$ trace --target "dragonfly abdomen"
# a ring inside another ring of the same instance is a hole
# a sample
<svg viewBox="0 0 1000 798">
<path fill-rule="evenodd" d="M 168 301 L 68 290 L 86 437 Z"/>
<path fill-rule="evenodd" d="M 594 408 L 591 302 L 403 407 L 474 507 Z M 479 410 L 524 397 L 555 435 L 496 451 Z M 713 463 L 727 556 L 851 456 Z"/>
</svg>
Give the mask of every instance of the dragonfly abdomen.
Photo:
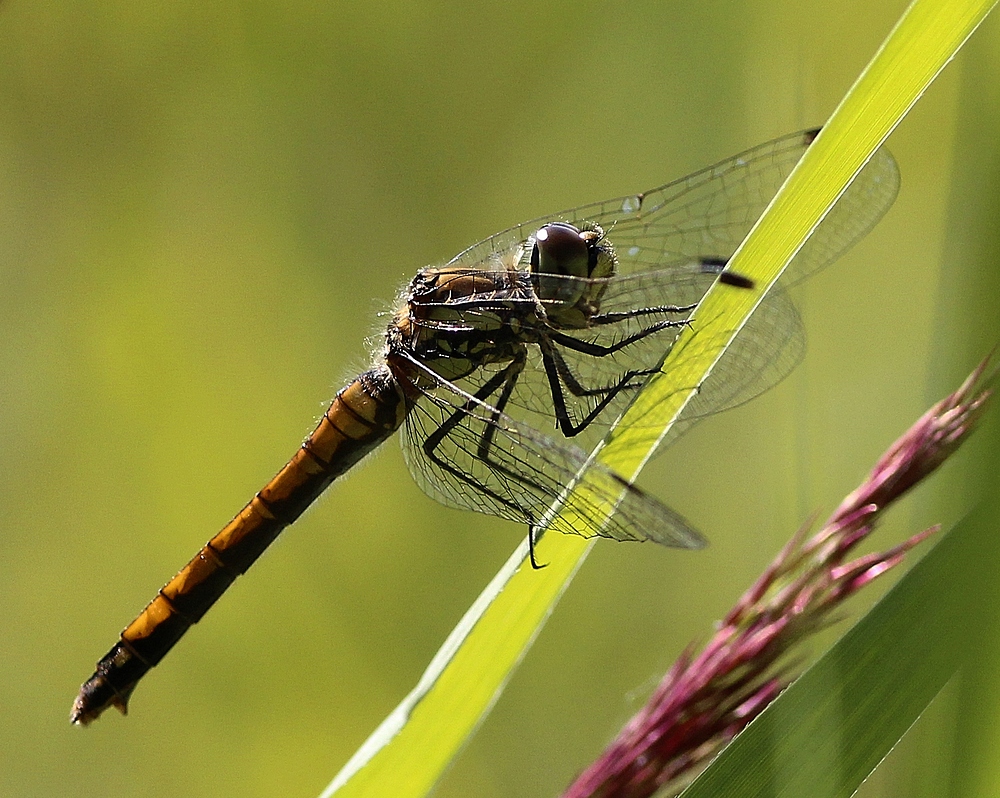
<svg viewBox="0 0 1000 798">
<path fill-rule="evenodd" d="M 338 393 L 318 425 L 283 469 L 169 581 L 131 624 L 122 631 L 119 642 L 98 663 L 95 673 L 82 687 L 71 712 L 71 721 L 86 725 L 110 705 L 125 713 L 129 696 L 141 677 L 160 661 L 192 624 L 196 623 L 239 576 L 249 568 L 285 527 L 293 523 L 332 481 L 352 467 L 398 429 L 412 406 L 396 380 L 385 367 L 365 372 Z"/>
</svg>

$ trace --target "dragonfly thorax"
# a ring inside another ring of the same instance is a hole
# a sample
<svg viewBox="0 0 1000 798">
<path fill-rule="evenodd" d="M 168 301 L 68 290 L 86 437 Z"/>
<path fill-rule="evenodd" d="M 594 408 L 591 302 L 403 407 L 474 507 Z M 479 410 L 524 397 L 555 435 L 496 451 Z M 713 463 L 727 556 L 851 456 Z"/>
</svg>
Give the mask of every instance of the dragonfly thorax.
<svg viewBox="0 0 1000 798">
<path fill-rule="evenodd" d="M 526 272 L 445 267 L 421 270 L 411 283 L 387 331 L 388 352 L 403 352 L 418 359 L 440 376 L 448 380 L 460 379 L 488 364 L 509 362 L 528 344 L 535 341 L 534 329 L 545 322 L 543 313 Z"/>
</svg>

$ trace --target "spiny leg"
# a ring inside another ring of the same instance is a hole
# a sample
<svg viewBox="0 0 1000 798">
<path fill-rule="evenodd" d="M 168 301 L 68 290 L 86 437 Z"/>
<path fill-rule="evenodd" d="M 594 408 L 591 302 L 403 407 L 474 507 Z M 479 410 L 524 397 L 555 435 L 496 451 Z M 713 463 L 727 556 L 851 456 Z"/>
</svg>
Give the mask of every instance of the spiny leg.
<svg viewBox="0 0 1000 798">
<path fill-rule="evenodd" d="M 526 483 L 525 476 L 489 458 L 489 453 L 499 416 L 509 399 L 526 359 L 526 351 L 521 351 L 507 367 L 488 381 L 461 407 L 454 411 L 435 432 L 424 441 L 422 448 L 425 455 L 441 469 L 502 505 L 522 516 L 528 525 L 529 559 L 532 568 L 536 570 L 543 568 L 547 564 L 539 564 L 535 556 L 536 524 L 527 509 L 494 491 L 486 485 L 456 468 L 452 464 L 437 456 L 436 450 L 448 435 L 466 418 L 472 415 L 473 408 L 485 405 L 487 399 L 503 387 L 499 398 L 490 415 L 490 420 L 477 448 L 477 457 L 490 468 L 517 482 Z M 426 366 L 410 355 L 405 356 L 427 374 Z"/>
<path fill-rule="evenodd" d="M 664 320 L 608 346 L 581 340 L 554 330 L 542 335 L 539 340 L 539 344 L 557 421 L 562 432 L 567 437 L 573 437 L 588 427 L 621 391 L 636 386 L 632 381 L 635 377 L 651 375 L 657 369 L 643 370 L 633 370 L 626 372 L 617 384 L 597 389 L 588 389 L 581 385 L 553 345 L 555 343 L 593 357 L 606 357 L 661 330 L 688 325 L 688 320 Z M 584 397 L 605 395 L 578 424 L 574 424 L 569 415 L 562 389 L 563 383 L 573 395 Z"/>
<path fill-rule="evenodd" d="M 568 389 L 574 396 L 581 397 L 603 396 L 610 392 L 626 388 L 636 388 L 641 387 L 641 383 L 636 383 L 629 385 L 621 385 L 621 383 L 638 376 L 649 376 L 657 372 L 659 368 L 653 367 L 646 369 L 628 371 L 621 381 L 617 384 L 593 388 L 586 388 L 577 378 L 558 349 L 552 347 L 551 352 L 560 377 Z"/>
<path fill-rule="evenodd" d="M 472 410 L 485 404 L 486 400 L 505 385 L 513 382 L 523 367 L 523 356 L 515 360 L 481 387 L 464 405 L 454 411 L 437 430 L 423 442 L 422 449 L 425 455 L 442 470 L 522 517 L 528 523 L 529 537 L 529 558 L 533 568 L 538 569 L 545 566 L 538 564 L 534 554 L 535 536 L 535 520 L 527 510 L 456 467 L 436 454 L 436 450 L 450 433 L 466 418 L 472 415 Z M 517 482 L 526 483 L 525 476 L 513 471 L 502 464 L 489 459 L 489 450 L 495 425 L 487 424 L 489 435 L 485 446 L 482 439 L 477 447 L 477 456 L 490 468 Z M 399 353 L 422 372 L 430 376 L 436 376 L 423 363 L 408 353 Z M 491 420 L 498 419 L 500 408 L 492 408 Z M 512 384 L 506 398 L 501 396 L 502 402 L 506 403 L 513 388 Z"/>
<path fill-rule="evenodd" d="M 528 527 L 529 559 L 531 565 L 534 570 L 539 570 L 545 567 L 547 567 L 548 563 L 543 564 L 539 564 L 535 557 L 535 525 L 529 522 Z"/>
<path fill-rule="evenodd" d="M 667 313 L 690 313 L 696 309 L 697 303 L 684 306 L 677 306 L 669 305 L 635 309 L 626 311 L 612 312 L 592 315 L 587 322 L 592 326 L 615 323 L 633 318 L 649 315 L 657 315 Z"/>
<path fill-rule="evenodd" d="M 637 377 L 648 376 L 656 372 L 656 368 L 644 370 L 631 370 L 625 373 L 616 384 L 596 389 L 586 389 L 579 382 L 557 349 L 548 341 L 543 338 L 540 342 L 543 364 L 547 376 L 555 413 L 561 431 L 565 437 L 574 437 L 589 426 L 623 390 L 641 387 L 642 383 L 632 381 Z M 562 390 L 563 384 L 574 395 L 580 397 L 602 396 L 600 400 L 579 423 L 574 424 L 570 416 Z"/>
<path fill-rule="evenodd" d="M 505 376 L 503 388 L 494 406 L 489 419 L 485 426 L 477 451 L 477 455 L 481 460 L 488 461 L 489 453 L 499 421 L 499 417 L 503 413 L 517 383 L 518 378 L 523 370 L 526 361 L 527 349 L 522 345 L 517 351 L 515 357 L 502 372 Z"/>
<path fill-rule="evenodd" d="M 641 330 L 609 346 L 594 343 L 589 341 L 585 341 L 555 330 L 549 330 L 546 334 L 552 341 L 572 350 L 596 357 L 606 357 L 649 336 L 667 329 L 688 326 L 690 322 L 686 320 L 664 320 Z"/>
</svg>

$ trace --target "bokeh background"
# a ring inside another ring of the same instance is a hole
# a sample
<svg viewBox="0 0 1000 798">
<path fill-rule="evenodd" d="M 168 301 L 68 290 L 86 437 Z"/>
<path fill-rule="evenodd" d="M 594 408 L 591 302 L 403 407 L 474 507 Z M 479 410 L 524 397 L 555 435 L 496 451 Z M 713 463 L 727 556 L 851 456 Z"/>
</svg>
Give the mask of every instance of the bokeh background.
<svg viewBox="0 0 1000 798">
<path fill-rule="evenodd" d="M 328 492 L 141 684 L 127 720 L 111 713 L 85 731 L 67 723 L 71 699 L 122 628 L 156 591 L 288 459 L 340 384 L 360 370 L 399 287 L 419 268 L 526 217 L 651 187 L 785 132 L 823 123 L 904 9 L 902 0 L 655 2 L 384 3 L 6 0 L 0 11 L 0 796 L 314 796 L 414 683 L 445 636 L 524 533 L 513 524 L 439 507 L 412 484 L 395 442 Z M 555 795 L 601 749 L 689 640 L 701 638 L 810 512 L 831 510 L 886 446 L 996 342 L 1000 19 L 988 21 L 889 140 L 903 172 L 903 191 L 890 215 L 863 243 L 798 293 L 811 344 L 806 361 L 790 379 L 753 404 L 706 422 L 651 465 L 640 482 L 704 528 L 714 545 L 698 554 L 601 541 L 489 720 L 438 789 L 438 796 Z M 952 774 L 963 698 L 955 688 L 943 695 L 866 786 L 866 796 L 937 795 Z M 945 473 L 897 510 L 875 543 L 888 545 L 933 522 L 961 517 L 983 482 L 986 433 Z M 979 706 L 999 704 L 988 681 Z"/>
</svg>

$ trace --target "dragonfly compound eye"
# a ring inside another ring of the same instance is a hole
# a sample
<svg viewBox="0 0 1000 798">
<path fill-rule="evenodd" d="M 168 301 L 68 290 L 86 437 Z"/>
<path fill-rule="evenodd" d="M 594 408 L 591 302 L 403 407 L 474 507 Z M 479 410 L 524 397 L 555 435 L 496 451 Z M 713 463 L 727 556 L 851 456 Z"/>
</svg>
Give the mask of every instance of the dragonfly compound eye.
<svg viewBox="0 0 1000 798">
<path fill-rule="evenodd" d="M 579 230 L 570 224 L 557 222 L 548 224 L 539 229 L 535 235 L 535 243 L 531 257 L 532 272 L 536 276 L 538 289 L 542 299 L 571 302 L 575 301 L 583 286 L 571 278 L 585 278 L 589 276 L 591 255 L 588 243 Z"/>
<path fill-rule="evenodd" d="M 551 223 L 538 230 L 535 237 L 535 248 L 532 258 L 533 270 L 537 273 L 586 277 L 589 273 L 589 248 L 587 242 L 576 227 L 565 223 Z"/>
</svg>

